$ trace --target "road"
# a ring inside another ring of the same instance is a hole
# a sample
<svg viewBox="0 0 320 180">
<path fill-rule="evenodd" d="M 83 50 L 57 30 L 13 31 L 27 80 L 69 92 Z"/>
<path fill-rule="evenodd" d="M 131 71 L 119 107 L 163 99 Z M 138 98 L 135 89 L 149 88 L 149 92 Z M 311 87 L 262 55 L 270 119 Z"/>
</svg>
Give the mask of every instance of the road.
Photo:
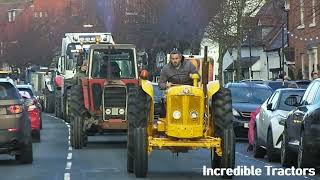
<svg viewBox="0 0 320 180">
<path fill-rule="evenodd" d="M 119 179 L 123 180 L 136 179 L 133 174 L 127 174 L 126 169 L 126 137 L 122 135 L 97 136 L 89 137 L 89 143 L 86 148 L 79 150 L 74 150 L 69 147 L 68 140 L 69 136 L 68 125 L 61 120 L 50 115 L 44 114 L 43 128 L 42 132 L 41 143 L 33 143 L 34 157 L 34 163 L 31 165 L 20 165 L 12 157 L 4 155 L 0 155 L 0 168 L 1 180 L 91 180 Z M 176 156 L 169 152 L 165 151 L 154 151 L 149 158 L 149 170 L 148 179 L 164 180 L 189 179 L 221 179 L 217 177 L 202 177 L 202 166 L 210 167 L 210 151 L 202 150 Z M 263 170 L 262 177 L 256 177 L 252 176 L 248 177 L 242 176 L 233 178 L 251 180 L 259 178 L 268 180 L 285 179 L 291 180 L 314 179 L 320 179 L 318 175 L 313 177 L 293 176 L 289 177 L 271 176 L 266 176 L 266 169 L 264 166 L 270 165 L 274 167 L 280 167 L 280 163 L 270 163 L 265 159 L 254 159 L 250 153 L 246 152 L 247 143 L 243 142 L 237 142 L 236 147 L 236 166 L 254 166 Z"/>
</svg>

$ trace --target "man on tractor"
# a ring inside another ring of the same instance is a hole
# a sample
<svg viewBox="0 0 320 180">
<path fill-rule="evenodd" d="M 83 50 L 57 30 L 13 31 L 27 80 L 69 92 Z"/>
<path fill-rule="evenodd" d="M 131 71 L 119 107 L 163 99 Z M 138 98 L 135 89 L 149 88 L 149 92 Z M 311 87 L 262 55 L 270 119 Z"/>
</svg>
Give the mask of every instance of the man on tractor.
<svg viewBox="0 0 320 180">
<path fill-rule="evenodd" d="M 175 50 L 173 50 L 170 54 L 170 63 L 166 64 L 163 68 L 160 74 L 159 85 L 160 89 L 165 89 L 171 87 L 171 86 L 176 84 L 185 85 L 191 85 L 193 84 L 193 80 L 191 79 L 190 74 L 196 74 L 197 72 L 196 68 L 193 64 L 188 61 L 185 61 L 183 56 L 179 51 Z"/>
</svg>

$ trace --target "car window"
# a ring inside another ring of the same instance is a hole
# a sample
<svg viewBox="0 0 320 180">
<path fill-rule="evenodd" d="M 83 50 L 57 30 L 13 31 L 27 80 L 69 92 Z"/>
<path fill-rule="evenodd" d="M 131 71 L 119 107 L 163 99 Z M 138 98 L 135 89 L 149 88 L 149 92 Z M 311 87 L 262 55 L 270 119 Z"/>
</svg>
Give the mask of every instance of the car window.
<svg viewBox="0 0 320 180">
<path fill-rule="evenodd" d="M 274 97 L 276 93 L 273 93 L 271 97 L 268 99 L 267 104 L 270 104 Z"/>
<path fill-rule="evenodd" d="M 290 111 L 295 107 L 293 106 L 289 106 L 285 104 L 285 100 L 290 96 L 296 96 L 297 100 L 297 102 L 301 102 L 300 101 L 304 93 L 304 91 L 286 91 L 288 92 L 283 92 L 280 97 L 280 101 L 279 101 L 277 109 L 286 111 Z"/>
<path fill-rule="evenodd" d="M 306 100 L 307 99 L 310 92 L 313 87 L 314 83 L 313 81 L 308 87 L 306 90 L 306 91 L 301 101 L 301 104 L 305 104 Z"/>
<path fill-rule="evenodd" d="M 315 82 L 307 97 L 305 103 L 306 101 L 306 105 L 311 105 L 315 102 L 312 101 L 316 98 L 315 97 L 317 94 L 320 84 L 320 82 Z"/>
<path fill-rule="evenodd" d="M 320 89 L 319 87 L 316 93 L 316 96 L 313 101 L 313 104 L 319 103 L 320 101 Z M 318 85 L 320 84 L 319 82 Z M 316 83 L 315 86 L 317 85 Z"/>
<path fill-rule="evenodd" d="M 278 92 L 276 92 L 273 98 L 270 103 L 272 103 L 272 109 L 276 109 L 278 100 L 279 100 L 280 93 Z"/>
<path fill-rule="evenodd" d="M 27 88 L 18 88 L 19 91 L 25 91 L 29 93 L 31 97 L 34 97 L 34 95 L 31 89 Z"/>
<path fill-rule="evenodd" d="M 259 88 L 241 87 L 231 87 L 229 88 L 231 91 L 232 97 L 232 101 L 235 103 L 244 103 L 261 104 L 272 95 L 272 91 L 270 89 L 264 88 Z"/>
<path fill-rule="evenodd" d="M 2 83 L 4 82 L 0 83 L 0 100 L 15 100 L 20 99 L 20 95 L 18 93 L 17 89 L 10 83 Z"/>
</svg>

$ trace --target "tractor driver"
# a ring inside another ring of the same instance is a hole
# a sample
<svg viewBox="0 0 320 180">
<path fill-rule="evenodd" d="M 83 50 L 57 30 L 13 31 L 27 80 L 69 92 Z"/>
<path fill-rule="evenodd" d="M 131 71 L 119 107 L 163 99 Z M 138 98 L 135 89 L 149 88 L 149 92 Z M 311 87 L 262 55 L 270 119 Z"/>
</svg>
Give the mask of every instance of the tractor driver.
<svg viewBox="0 0 320 180">
<path fill-rule="evenodd" d="M 185 60 L 183 56 L 179 51 L 175 50 L 170 53 L 170 63 L 166 64 L 161 71 L 160 76 L 159 83 L 159 88 L 163 90 L 164 90 L 170 87 L 175 84 L 188 85 L 192 85 L 193 83 L 192 78 L 191 80 L 190 74 L 194 74 L 197 73 L 196 67 L 190 62 Z"/>
</svg>

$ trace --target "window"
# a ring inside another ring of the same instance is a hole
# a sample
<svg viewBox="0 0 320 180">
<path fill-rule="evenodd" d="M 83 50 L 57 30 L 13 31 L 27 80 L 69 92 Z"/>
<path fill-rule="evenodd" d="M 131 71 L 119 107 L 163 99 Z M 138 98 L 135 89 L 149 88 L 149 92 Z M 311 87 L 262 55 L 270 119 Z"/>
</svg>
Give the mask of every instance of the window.
<svg viewBox="0 0 320 180">
<path fill-rule="evenodd" d="M 20 98 L 20 97 L 16 89 L 12 84 L 8 83 L 0 83 L 0 100 L 10 100 L 15 99 L 15 100 Z"/>
<path fill-rule="evenodd" d="M 273 97 L 270 103 L 272 103 L 272 109 L 276 109 L 278 100 L 280 95 L 279 91 L 278 93 L 277 91 L 276 93 Z"/>
<path fill-rule="evenodd" d="M 10 10 L 8 13 L 8 22 L 12 22 L 13 21 L 12 12 Z"/>
<path fill-rule="evenodd" d="M 115 49 L 110 51 L 106 50 L 96 50 L 93 52 L 92 71 L 92 77 L 97 78 L 118 79 L 130 79 L 135 77 L 135 70 L 133 52 L 131 49 Z"/>
<path fill-rule="evenodd" d="M 306 98 L 305 105 L 310 105 L 314 104 L 314 101 L 312 100 L 314 100 L 316 95 L 317 95 L 318 90 L 320 86 L 320 82 L 315 82 L 308 95 Z"/>
<path fill-rule="evenodd" d="M 316 0 L 312 0 L 312 23 L 308 26 L 311 27 L 317 26 L 316 25 Z"/>
<path fill-rule="evenodd" d="M 301 29 L 305 27 L 304 22 L 304 10 L 305 12 L 304 5 L 304 0 L 300 0 L 300 27 L 299 25 L 298 29 Z"/>
<path fill-rule="evenodd" d="M 37 18 L 38 18 L 38 12 L 34 12 L 34 17 Z"/>
<path fill-rule="evenodd" d="M 39 12 L 39 16 L 40 18 L 44 15 L 43 14 L 42 12 Z"/>
</svg>

